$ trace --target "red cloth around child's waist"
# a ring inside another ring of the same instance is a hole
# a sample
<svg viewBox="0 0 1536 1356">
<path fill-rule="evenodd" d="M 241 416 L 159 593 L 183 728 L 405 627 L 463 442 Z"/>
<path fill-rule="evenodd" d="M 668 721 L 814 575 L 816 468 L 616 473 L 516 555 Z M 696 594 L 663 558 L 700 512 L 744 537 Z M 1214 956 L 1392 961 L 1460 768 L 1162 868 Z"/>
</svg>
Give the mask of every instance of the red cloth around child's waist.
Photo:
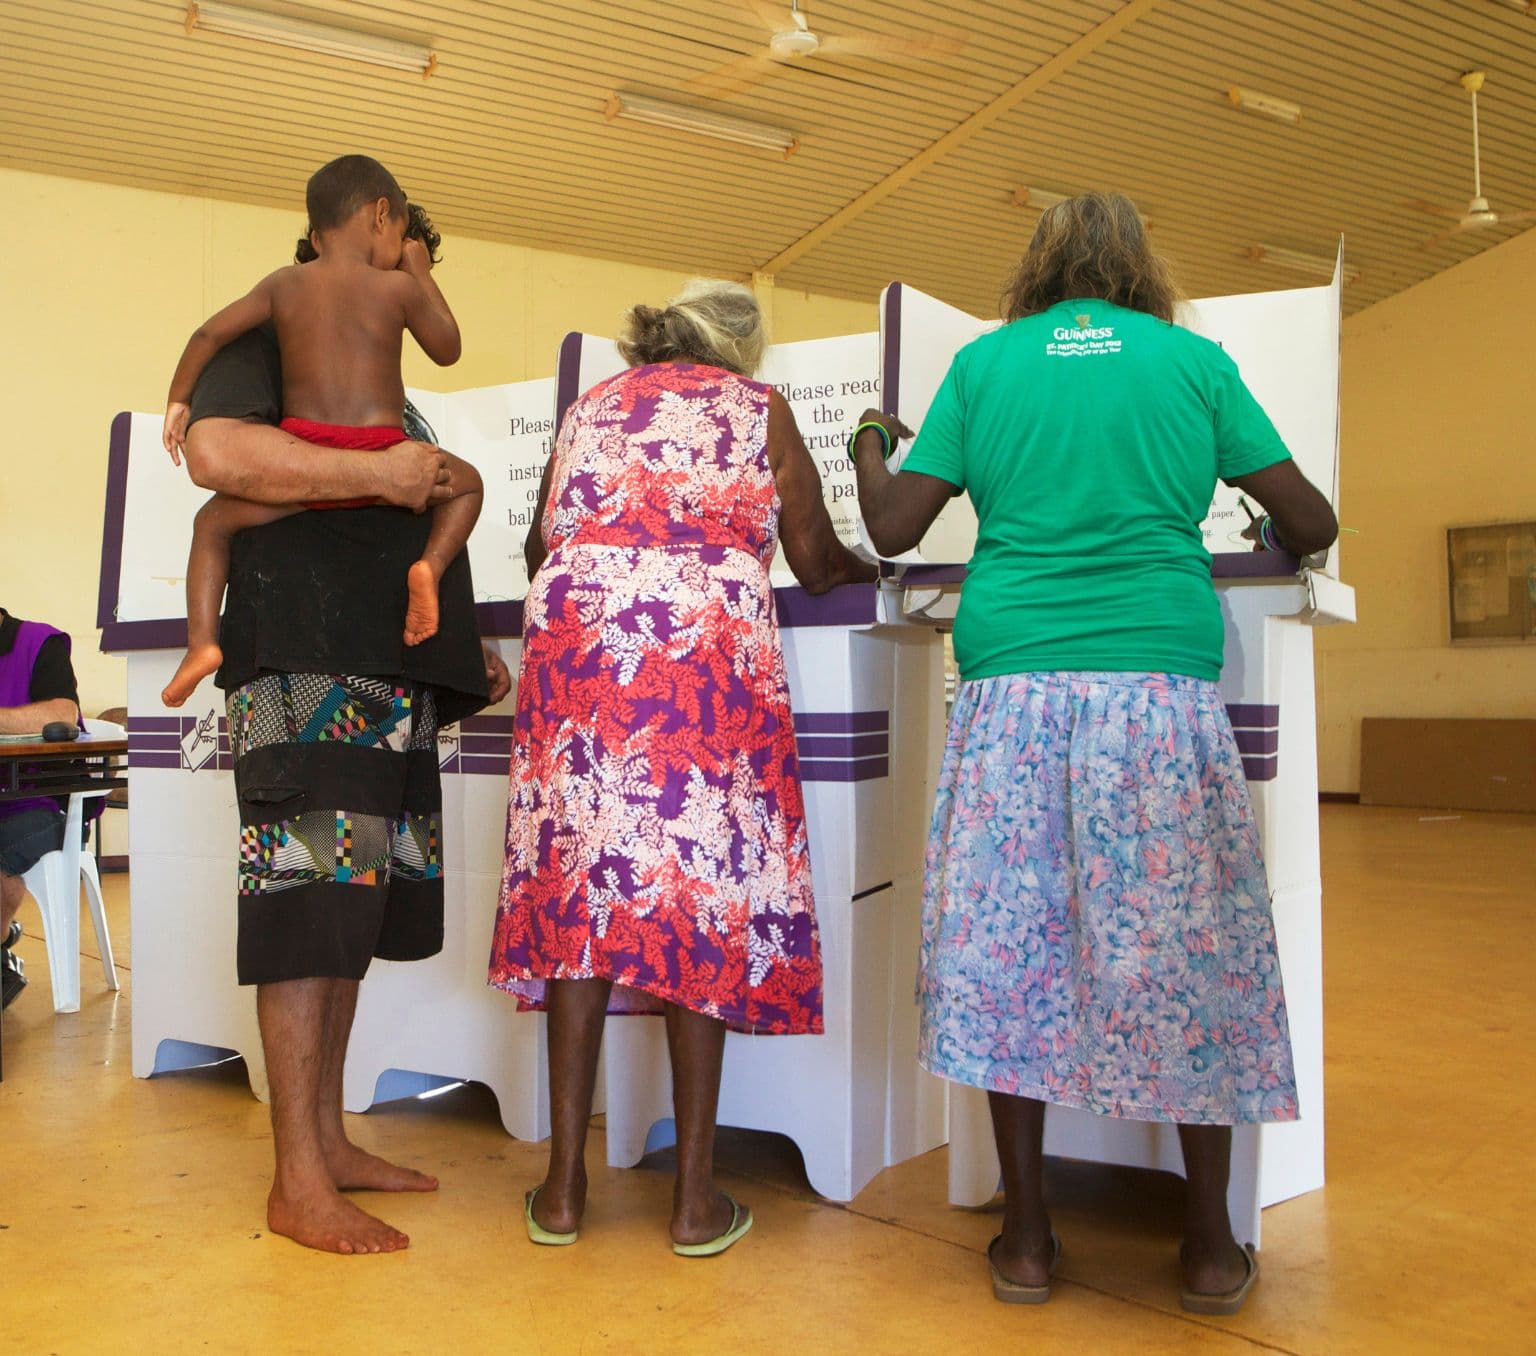
<svg viewBox="0 0 1536 1356">
<path fill-rule="evenodd" d="M 279 427 L 302 439 L 323 446 L 347 450 L 382 451 L 404 440 L 406 436 L 403 428 L 395 426 L 349 426 L 329 424 L 293 417 L 284 417 Z M 382 502 L 374 497 L 348 500 L 312 502 L 305 505 L 311 510 L 331 510 L 372 506 Z"/>
</svg>

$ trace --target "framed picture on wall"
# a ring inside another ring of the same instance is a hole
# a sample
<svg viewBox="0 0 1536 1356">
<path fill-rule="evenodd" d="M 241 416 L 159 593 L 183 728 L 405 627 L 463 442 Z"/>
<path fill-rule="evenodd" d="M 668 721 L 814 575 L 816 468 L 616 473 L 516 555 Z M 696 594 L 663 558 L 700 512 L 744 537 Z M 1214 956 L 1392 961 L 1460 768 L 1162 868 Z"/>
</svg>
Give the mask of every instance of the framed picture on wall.
<svg viewBox="0 0 1536 1356">
<path fill-rule="evenodd" d="M 1447 530 L 1450 637 L 1451 644 L 1536 643 L 1536 520 L 1454 527 Z"/>
</svg>

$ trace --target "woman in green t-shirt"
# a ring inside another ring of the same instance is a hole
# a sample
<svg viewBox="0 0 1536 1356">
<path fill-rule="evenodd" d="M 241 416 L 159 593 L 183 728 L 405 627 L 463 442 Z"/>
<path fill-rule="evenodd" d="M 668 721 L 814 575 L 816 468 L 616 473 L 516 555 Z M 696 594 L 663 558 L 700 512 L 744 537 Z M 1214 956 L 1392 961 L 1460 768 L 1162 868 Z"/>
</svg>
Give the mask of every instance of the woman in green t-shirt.
<svg viewBox="0 0 1536 1356">
<path fill-rule="evenodd" d="M 883 457 L 906 430 L 895 417 L 869 411 L 854 443 L 861 508 L 872 543 L 886 556 L 914 547 L 950 496 L 969 493 L 979 526 L 954 632 L 960 676 L 928 847 L 921 970 L 923 1066 L 942 1076 L 988 1090 L 1007 1199 L 1003 1229 L 989 1249 L 995 1295 L 1009 1302 L 1043 1302 L 1060 1248 L 1042 1198 L 1041 1145 L 1046 1103 L 1179 1126 L 1189 1188 L 1182 1267 L 1186 1309 L 1235 1313 L 1257 1276 L 1257 1260 L 1233 1238 L 1225 1202 L 1232 1124 L 1296 1119 L 1296 1088 L 1267 881 L 1241 760 L 1219 691 L 1223 628 L 1200 528 L 1219 477 L 1269 510 L 1250 532 L 1264 547 L 1306 554 L 1330 545 L 1338 529 L 1329 503 L 1305 479 L 1222 348 L 1172 323 L 1180 297 L 1127 198 L 1091 193 L 1048 208 L 1004 297 L 1005 324 L 957 354 L 903 468 L 892 477 Z"/>
</svg>

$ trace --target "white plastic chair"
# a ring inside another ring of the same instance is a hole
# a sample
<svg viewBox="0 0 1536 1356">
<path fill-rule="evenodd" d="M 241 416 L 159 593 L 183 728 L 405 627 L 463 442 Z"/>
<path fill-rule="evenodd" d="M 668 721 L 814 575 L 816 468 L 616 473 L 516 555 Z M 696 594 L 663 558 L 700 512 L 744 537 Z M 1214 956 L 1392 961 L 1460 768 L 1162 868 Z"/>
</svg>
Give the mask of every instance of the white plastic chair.
<svg viewBox="0 0 1536 1356">
<path fill-rule="evenodd" d="M 80 887 L 84 884 L 108 990 L 119 990 L 95 855 L 82 850 L 83 802 L 106 796 L 107 790 L 71 794 L 66 815 L 62 848 L 47 854 L 22 876 L 26 887 L 37 902 L 42 917 L 55 1012 L 77 1012 L 80 1007 Z M 85 719 L 86 733 L 97 738 L 125 739 L 126 731 L 122 725 L 96 719 Z"/>
</svg>

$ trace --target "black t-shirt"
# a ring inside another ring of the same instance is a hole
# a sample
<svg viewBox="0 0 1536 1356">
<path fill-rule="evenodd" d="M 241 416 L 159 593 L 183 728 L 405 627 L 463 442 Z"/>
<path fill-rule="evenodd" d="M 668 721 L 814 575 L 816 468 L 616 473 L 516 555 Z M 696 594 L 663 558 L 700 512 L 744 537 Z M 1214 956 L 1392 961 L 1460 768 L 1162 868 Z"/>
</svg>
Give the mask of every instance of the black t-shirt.
<svg viewBox="0 0 1536 1356">
<path fill-rule="evenodd" d="M 40 647 L 34 663 L 30 679 L 28 701 L 32 703 L 61 699 L 66 699 L 79 706 L 76 678 L 71 663 L 69 642 L 65 636 L 50 636 Z M 11 653 L 19 635 L 21 621 L 0 609 L 0 656 Z"/>
<path fill-rule="evenodd" d="M 267 670 L 384 676 L 435 687 L 440 720 L 446 724 L 486 705 L 487 689 L 467 550 L 454 560 L 439 582 L 440 620 L 438 634 L 418 647 L 403 644 L 407 570 L 422 555 L 431 518 L 388 506 L 295 514 L 271 524 L 237 533 L 232 543 L 228 589 L 219 632 L 224 663 L 215 681 L 228 691 Z M 274 331 L 265 325 L 231 342 L 208 363 L 192 394 L 190 423 L 209 416 L 277 424 L 282 411 L 280 355 Z"/>
</svg>

